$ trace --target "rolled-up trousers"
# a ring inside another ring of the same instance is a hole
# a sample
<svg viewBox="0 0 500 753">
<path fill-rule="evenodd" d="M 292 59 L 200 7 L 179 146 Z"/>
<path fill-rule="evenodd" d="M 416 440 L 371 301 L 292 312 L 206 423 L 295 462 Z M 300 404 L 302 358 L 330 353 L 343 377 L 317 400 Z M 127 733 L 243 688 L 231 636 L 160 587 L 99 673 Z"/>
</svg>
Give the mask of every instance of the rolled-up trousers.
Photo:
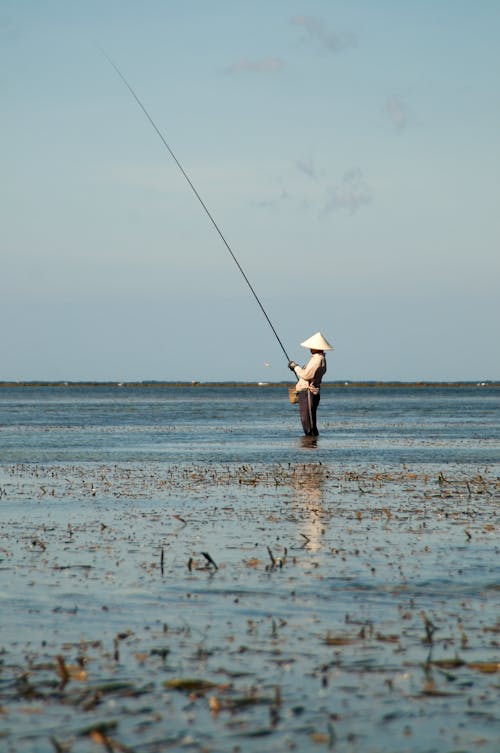
<svg viewBox="0 0 500 753">
<path fill-rule="evenodd" d="M 309 389 L 305 389 L 298 392 L 300 416 L 304 434 L 308 436 L 316 436 L 319 434 L 316 423 L 316 418 L 317 410 L 320 400 L 320 394 L 315 395 L 311 393 Z"/>
</svg>

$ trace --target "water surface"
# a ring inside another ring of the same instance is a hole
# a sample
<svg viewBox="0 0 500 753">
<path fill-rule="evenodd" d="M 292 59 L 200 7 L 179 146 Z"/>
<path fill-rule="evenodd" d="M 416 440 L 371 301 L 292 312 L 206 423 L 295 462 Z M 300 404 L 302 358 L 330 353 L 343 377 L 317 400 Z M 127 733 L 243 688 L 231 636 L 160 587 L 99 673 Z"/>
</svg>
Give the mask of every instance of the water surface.
<svg viewBox="0 0 500 753">
<path fill-rule="evenodd" d="M 0 748 L 9 753 L 125 751 L 152 753 L 175 750 L 231 752 L 333 750 L 337 753 L 498 751 L 499 604 L 500 390 L 493 387 L 326 387 L 319 412 L 320 437 L 316 443 L 302 439 L 297 408 L 289 404 L 285 386 L 108 386 L 0 388 Z"/>
</svg>

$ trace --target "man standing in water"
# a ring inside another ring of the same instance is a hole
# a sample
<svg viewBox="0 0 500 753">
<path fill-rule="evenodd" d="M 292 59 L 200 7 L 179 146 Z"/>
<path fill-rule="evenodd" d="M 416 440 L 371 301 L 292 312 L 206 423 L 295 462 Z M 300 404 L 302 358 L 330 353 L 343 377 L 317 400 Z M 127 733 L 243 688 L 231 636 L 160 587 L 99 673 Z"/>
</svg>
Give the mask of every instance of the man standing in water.
<svg viewBox="0 0 500 753">
<path fill-rule="evenodd" d="M 296 386 L 299 402 L 300 416 L 305 436 L 319 436 L 316 421 L 317 410 L 320 400 L 320 388 L 322 379 L 327 370 L 325 354 L 325 350 L 334 350 L 319 331 L 308 339 L 301 343 L 301 347 L 310 348 L 311 357 L 307 365 L 301 367 L 293 361 L 289 362 L 288 367 L 295 373 L 299 380 Z"/>
</svg>

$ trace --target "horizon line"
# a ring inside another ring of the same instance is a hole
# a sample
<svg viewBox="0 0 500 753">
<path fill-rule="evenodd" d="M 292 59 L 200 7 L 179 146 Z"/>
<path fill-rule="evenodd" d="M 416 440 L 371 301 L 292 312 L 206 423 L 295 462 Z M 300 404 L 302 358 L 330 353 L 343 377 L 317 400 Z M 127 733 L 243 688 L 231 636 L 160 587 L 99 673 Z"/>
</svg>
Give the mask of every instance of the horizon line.
<svg viewBox="0 0 500 753">
<path fill-rule="evenodd" d="M 51 386 L 55 387 L 74 386 L 115 386 L 119 387 L 178 386 L 188 386 L 192 387 L 201 386 L 252 386 L 269 387 L 289 385 L 289 381 L 223 380 L 211 380 L 207 381 L 195 380 L 161 380 L 157 379 L 135 380 L 69 380 L 63 379 L 55 380 L 31 379 L 29 380 L 0 380 L 0 388 L 15 387 Z M 452 380 L 428 380 L 424 379 L 412 380 L 370 379 L 340 379 L 323 383 L 321 388 L 336 387 L 384 386 L 487 386 L 500 387 L 500 380 L 483 379 L 469 380 L 462 379 Z"/>
</svg>

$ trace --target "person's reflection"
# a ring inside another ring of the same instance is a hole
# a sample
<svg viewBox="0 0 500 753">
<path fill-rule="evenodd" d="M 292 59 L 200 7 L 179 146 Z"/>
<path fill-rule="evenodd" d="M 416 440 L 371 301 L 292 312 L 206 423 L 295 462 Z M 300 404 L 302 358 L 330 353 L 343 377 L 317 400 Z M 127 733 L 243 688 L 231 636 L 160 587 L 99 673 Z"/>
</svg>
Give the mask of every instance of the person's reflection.
<svg viewBox="0 0 500 753">
<path fill-rule="evenodd" d="M 302 448 L 306 449 L 317 448 L 318 440 L 316 436 L 309 436 L 305 435 L 300 438 L 300 444 Z"/>
<path fill-rule="evenodd" d="M 303 514 L 303 521 L 301 527 L 301 533 L 304 538 L 304 546 L 311 551 L 321 550 L 325 524 L 324 517 L 323 501 L 324 493 L 324 485 L 328 475 L 327 469 L 319 463 L 307 463 L 296 466 L 292 479 L 293 498 L 292 503 Z M 315 437 L 304 437 L 303 440 L 315 440 Z"/>
</svg>

